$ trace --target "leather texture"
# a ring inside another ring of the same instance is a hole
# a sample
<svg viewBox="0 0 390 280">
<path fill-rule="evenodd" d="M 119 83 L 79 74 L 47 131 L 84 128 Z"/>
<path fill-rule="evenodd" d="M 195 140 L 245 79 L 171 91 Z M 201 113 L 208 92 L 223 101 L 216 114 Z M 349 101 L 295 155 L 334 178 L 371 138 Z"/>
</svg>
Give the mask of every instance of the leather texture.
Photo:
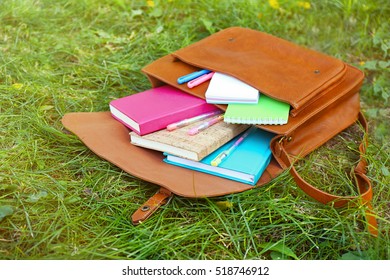
<svg viewBox="0 0 390 280">
<path fill-rule="evenodd" d="M 277 134 L 271 143 L 274 158 L 256 185 L 262 186 L 288 168 L 296 182 L 306 193 L 322 203 L 331 203 L 335 206 L 346 206 L 351 200 L 360 202 L 368 207 L 367 216 L 370 232 L 375 236 L 377 225 L 371 208 L 372 190 L 371 183 L 365 174 L 366 166 L 364 155 L 367 137 L 361 146 L 361 160 L 355 170 L 355 178 L 361 195 L 357 198 L 353 197 L 344 198 L 323 192 L 312 186 L 299 176 L 293 165 L 293 158 L 301 158 L 322 145 L 343 130 L 359 120 L 367 130 L 367 124 L 360 111 L 359 91 L 365 75 L 359 70 L 337 59 L 292 43 L 265 33 L 240 27 L 233 27 L 221 31 L 191 45 L 156 60 L 142 69 L 149 79 L 153 87 L 169 84 L 198 97 L 204 98 L 209 81 L 191 89 L 184 85 L 177 84 L 178 77 L 203 68 L 231 75 L 255 87 L 263 94 L 289 103 L 292 107 L 288 124 L 280 126 L 272 125 L 262 125 L 258 127 Z M 253 186 L 162 163 L 163 155 L 158 152 L 137 147 L 130 144 L 127 128 L 112 118 L 109 112 L 67 113 L 62 120 L 64 126 L 75 134 L 96 154 L 111 162 L 130 174 L 160 186 L 169 192 L 186 197 L 214 197 L 249 190 Z M 137 212 L 139 216 L 146 217 L 150 214 Z M 218 105 L 225 111 L 226 105 Z M 163 196 L 156 201 L 164 201 Z"/>
<path fill-rule="evenodd" d="M 169 202 L 173 195 L 170 191 L 164 188 L 160 188 L 159 191 L 146 201 L 131 217 L 132 222 L 134 225 L 138 225 L 144 221 L 151 215 L 160 207 L 163 205 L 167 204 Z"/>
<path fill-rule="evenodd" d="M 221 72 L 237 78 L 258 89 L 263 93 L 276 99 L 289 103 L 293 108 L 298 109 L 331 85 L 340 81 L 346 70 L 346 66 L 342 61 L 318 52 L 299 46 L 266 33 L 239 27 L 234 27 L 223 30 L 173 53 L 176 59 L 188 64 L 214 71 Z"/>
</svg>

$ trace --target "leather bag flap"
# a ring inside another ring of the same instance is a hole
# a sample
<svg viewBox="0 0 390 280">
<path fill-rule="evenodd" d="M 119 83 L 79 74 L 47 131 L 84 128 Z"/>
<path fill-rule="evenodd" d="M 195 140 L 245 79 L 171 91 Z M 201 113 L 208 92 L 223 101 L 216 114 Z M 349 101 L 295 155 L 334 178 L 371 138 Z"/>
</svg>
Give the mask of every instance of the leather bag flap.
<svg viewBox="0 0 390 280">
<path fill-rule="evenodd" d="M 294 109 L 298 109 L 332 84 L 340 82 L 346 70 L 346 65 L 340 60 L 262 32 L 240 27 L 232 27 L 221 31 L 195 43 L 176 51 L 172 55 L 175 62 L 170 69 L 176 74 L 176 80 L 180 73 L 180 68 L 177 73 L 175 67 L 181 68 L 180 63 L 188 64 L 190 67 L 203 68 L 231 75 L 256 88 L 261 92 L 273 98 L 289 103 Z M 170 74 L 161 72 L 151 69 L 150 74 L 155 75 L 164 81 Z M 144 70 L 149 72 L 148 66 Z"/>
</svg>

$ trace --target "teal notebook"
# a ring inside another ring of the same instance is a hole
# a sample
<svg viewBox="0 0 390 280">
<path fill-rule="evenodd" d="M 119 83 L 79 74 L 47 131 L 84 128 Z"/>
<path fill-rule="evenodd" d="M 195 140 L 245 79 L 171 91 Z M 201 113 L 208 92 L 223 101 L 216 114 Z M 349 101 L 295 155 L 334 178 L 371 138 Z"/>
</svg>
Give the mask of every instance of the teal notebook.
<svg viewBox="0 0 390 280">
<path fill-rule="evenodd" d="M 224 121 L 228 123 L 253 124 L 262 124 L 279 125 L 286 124 L 288 121 L 290 106 L 289 104 L 271 98 L 261 93 L 259 100 L 257 104 L 229 104 L 225 113 L 224 117 Z"/>
<path fill-rule="evenodd" d="M 217 166 L 212 166 L 211 163 L 216 157 L 224 151 L 226 151 L 237 142 L 237 141 L 243 134 L 239 135 L 200 161 L 199 162 L 167 154 L 164 161 L 170 164 L 222 177 L 233 180 L 252 185 L 255 185 L 271 160 L 270 142 L 274 135 L 274 134 L 267 132 L 255 127 L 251 127 L 249 133 L 225 159 Z"/>
</svg>

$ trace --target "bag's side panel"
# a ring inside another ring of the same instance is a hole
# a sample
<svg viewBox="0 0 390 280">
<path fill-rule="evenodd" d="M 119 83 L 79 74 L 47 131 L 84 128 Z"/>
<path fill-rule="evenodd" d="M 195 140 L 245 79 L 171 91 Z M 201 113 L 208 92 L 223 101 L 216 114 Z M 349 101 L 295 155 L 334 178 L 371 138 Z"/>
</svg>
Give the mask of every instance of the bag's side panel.
<svg viewBox="0 0 390 280">
<path fill-rule="evenodd" d="M 297 128 L 295 131 L 286 137 L 287 140 L 284 145 L 288 153 L 294 156 L 303 157 L 322 145 L 340 132 L 354 123 L 358 117 L 360 105 L 358 92 L 350 96 L 344 97 L 340 102 L 334 103 Z"/>
<path fill-rule="evenodd" d="M 312 114 L 312 116 L 303 122 L 299 123 L 293 131 L 284 136 L 289 140 L 284 143 L 286 151 L 292 155 L 302 157 L 306 155 L 354 123 L 357 119 L 359 114 L 360 108 L 359 91 L 364 77 L 362 72 L 352 67 L 347 67 L 349 69 L 343 82 L 329 93 L 335 99 L 329 105 L 319 111 L 317 110 L 322 106 L 318 102 L 313 104 L 311 108 L 306 108 L 307 112 L 303 112 L 304 114 Z M 294 123 L 297 119 L 291 118 Z"/>
</svg>

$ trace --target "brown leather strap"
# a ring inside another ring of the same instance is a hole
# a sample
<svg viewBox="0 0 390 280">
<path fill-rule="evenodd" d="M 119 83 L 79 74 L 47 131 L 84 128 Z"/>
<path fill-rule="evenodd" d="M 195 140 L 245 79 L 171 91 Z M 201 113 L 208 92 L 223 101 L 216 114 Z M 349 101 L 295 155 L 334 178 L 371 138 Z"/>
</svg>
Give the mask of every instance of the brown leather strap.
<svg viewBox="0 0 390 280">
<path fill-rule="evenodd" d="M 318 201 L 324 204 L 332 203 L 333 206 L 338 207 L 346 206 L 348 203 L 352 202 L 367 206 L 366 213 L 366 217 L 368 224 L 368 230 L 372 235 L 377 236 L 378 232 L 376 220 L 372 210 L 371 202 L 373 194 L 372 187 L 370 180 L 366 175 L 366 171 L 367 163 L 364 157 L 368 141 L 368 125 L 361 111 L 359 114 L 359 120 L 365 131 L 364 137 L 359 147 L 360 155 L 360 159 L 358 164 L 354 170 L 355 181 L 359 191 L 360 196 L 346 196 L 344 197 L 331 194 L 318 189 L 307 182 L 299 175 L 293 164 L 294 160 L 287 152 L 284 147 L 284 141 L 283 137 L 280 141 L 276 142 L 274 148 L 278 162 L 282 164 L 284 168 L 290 168 L 290 172 L 295 180 L 298 186 L 307 194 Z"/>
<path fill-rule="evenodd" d="M 170 191 L 164 188 L 160 188 L 159 191 L 150 198 L 131 216 L 132 222 L 134 225 L 138 225 L 140 223 L 144 221 L 154 213 L 159 207 L 168 203 L 172 197 L 174 195 Z"/>
</svg>

